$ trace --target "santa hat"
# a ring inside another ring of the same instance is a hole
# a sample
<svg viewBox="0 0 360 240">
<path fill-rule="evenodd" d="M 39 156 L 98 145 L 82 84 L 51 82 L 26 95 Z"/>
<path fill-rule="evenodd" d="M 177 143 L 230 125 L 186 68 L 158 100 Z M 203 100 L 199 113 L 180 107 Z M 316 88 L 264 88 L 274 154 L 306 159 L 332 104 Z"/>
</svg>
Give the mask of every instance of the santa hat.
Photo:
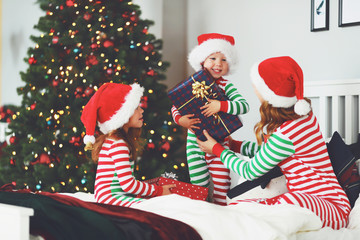
<svg viewBox="0 0 360 240">
<path fill-rule="evenodd" d="M 270 58 L 254 65 L 251 71 L 252 82 L 265 101 L 267 101 L 274 107 L 288 108 L 294 106 L 295 113 L 299 115 L 307 115 L 311 110 L 310 104 L 303 98 L 303 72 L 299 65 L 290 57 L 286 56 L 282 57 Z"/>
<path fill-rule="evenodd" d="M 136 83 L 129 85 L 114 83 L 106 83 L 100 87 L 98 91 L 94 94 L 84 108 L 81 116 L 81 120 L 86 128 L 86 134 L 84 138 L 84 143 L 88 146 L 95 143 L 95 139 L 94 135 L 96 125 L 97 123 L 102 133 L 106 134 L 121 127 L 129 121 L 135 110 L 139 105 L 144 89 L 143 87 Z"/>
<path fill-rule="evenodd" d="M 188 61 L 195 71 L 198 71 L 202 69 L 202 64 L 208 56 L 214 53 L 219 52 L 223 53 L 225 56 L 229 66 L 229 70 L 228 74 L 232 74 L 236 68 L 238 60 L 237 51 L 235 45 L 234 47 L 235 41 L 232 36 L 219 34 L 215 33 L 209 33 L 207 34 L 203 34 L 198 37 L 198 45 L 194 48 L 193 48 L 188 57 Z"/>
</svg>

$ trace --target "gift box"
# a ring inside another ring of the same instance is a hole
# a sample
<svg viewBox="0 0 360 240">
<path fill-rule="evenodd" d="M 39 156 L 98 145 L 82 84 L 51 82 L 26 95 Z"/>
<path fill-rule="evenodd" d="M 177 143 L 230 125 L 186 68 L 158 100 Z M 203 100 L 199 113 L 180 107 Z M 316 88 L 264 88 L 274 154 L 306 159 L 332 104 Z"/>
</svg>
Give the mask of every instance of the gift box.
<svg viewBox="0 0 360 240">
<path fill-rule="evenodd" d="M 208 99 L 215 99 L 221 101 L 227 101 L 228 99 L 223 91 L 215 82 L 212 76 L 205 70 L 201 70 L 190 77 L 173 88 L 169 90 L 168 95 L 173 104 L 178 110 L 182 116 L 189 114 L 195 114 L 194 118 L 199 118 L 201 122 L 199 125 L 200 129 L 193 129 L 197 137 L 202 141 L 206 140 L 202 130 L 206 129 L 213 138 L 219 142 L 223 141 L 228 136 L 242 126 L 239 116 L 221 112 L 209 117 L 205 117 L 202 113 L 200 107 L 204 105 L 208 102 Z"/>
<path fill-rule="evenodd" d="M 206 200 L 208 193 L 208 188 L 195 185 L 188 183 L 183 182 L 168 178 L 162 177 L 159 177 L 155 178 L 144 181 L 151 184 L 155 184 L 159 186 L 174 184 L 176 185 L 176 187 L 171 189 L 171 193 L 177 194 L 179 195 L 188 197 L 192 199 L 199 200 Z"/>
</svg>

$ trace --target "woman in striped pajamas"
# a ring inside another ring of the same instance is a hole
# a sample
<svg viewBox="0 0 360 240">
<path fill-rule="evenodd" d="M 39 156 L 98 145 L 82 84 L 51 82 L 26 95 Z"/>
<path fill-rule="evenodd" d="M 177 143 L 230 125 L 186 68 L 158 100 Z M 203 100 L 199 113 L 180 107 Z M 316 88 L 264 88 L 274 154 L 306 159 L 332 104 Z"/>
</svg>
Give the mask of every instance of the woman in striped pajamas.
<svg viewBox="0 0 360 240">
<path fill-rule="evenodd" d="M 86 128 L 86 135 L 83 140 L 86 145 L 86 149 L 92 149 L 92 157 L 94 161 L 98 163 L 95 182 L 95 198 L 98 203 L 130 207 L 133 203 L 139 203 L 145 199 L 137 197 L 137 195 L 151 197 L 170 194 L 170 189 L 173 185 L 158 186 L 135 180 L 133 173 L 134 161 L 136 158 L 136 150 L 139 148 L 137 139 L 140 137 L 141 128 L 143 124 L 143 120 L 142 116 L 143 110 L 139 105 L 144 89 L 137 84 L 128 85 L 112 83 L 108 83 L 101 86 L 97 92 L 92 97 L 83 110 L 81 119 Z M 101 133 L 95 140 L 94 133 L 97 122 L 100 129 Z"/>
<path fill-rule="evenodd" d="M 319 216 L 324 226 L 336 229 L 346 227 L 350 210 L 350 206 L 347 196 L 339 184 L 332 168 L 325 143 L 316 118 L 311 111 L 310 101 L 303 98 L 303 73 L 298 64 L 291 57 L 278 57 L 268 59 L 254 66 L 251 75 L 256 94 L 261 102 L 260 112 L 261 120 L 255 125 L 255 132 L 258 144 L 245 141 L 231 141 L 231 149 L 244 155 L 251 157 L 251 161 L 245 161 L 237 157 L 233 151 L 224 148 L 206 133 L 207 141 L 202 142 L 198 140 L 201 149 L 219 156 L 222 162 L 228 167 L 246 179 L 253 180 L 263 175 L 278 164 L 286 178 L 288 192 L 279 196 L 268 199 L 253 199 L 247 200 L 271 205 L 276 204 L 292 204 L 309 209 Z M 265 131 L 267 138 L 263 139 Z"/>
<path fill-rule="evenodd" d="M 246 114 L 249 110 L 249 106 L 247 102 L 238 92 L 234 85 L 222 77 L 227 74 L 235 67 L 236 61 L 236 50 L 234 46 L 234 38 L 228 35 L 213 34 L 201 34 L 198 38 L 199 45 L 194 48 L 189 55 L 189 61 L 193 68 L 198 71 L 204 68 L 210 73 L 215 80 L 216 84 L 223 90 L 229 101 L 209 100 L 209 104 L 202 107 L 202 114 L 208 117 L 220 111 L 233 115 Z M 224 165 L 217 156 L 210 154 L 206 154 L 201 151 L 196 141 L 196 136 L 192 131 L 193 128 L 198 128 L 197 124 L 200 119 L 194 119 L 192 115 L 181 116 L 174 105 L 171 110 L 174 121 L 178 124 L 188 129 L 186 152 L 190 178 L 191 183 L 197 185 L 206 187 L 210 184 L 210 175 L 214 184 L 213 199 L 214 203 L 222 205 L 226 205 L 226 195 L 230 187 L 230 171 Z M 227 138 L 222 142 L 226 147 L 229 143 Z"/>
</svg>

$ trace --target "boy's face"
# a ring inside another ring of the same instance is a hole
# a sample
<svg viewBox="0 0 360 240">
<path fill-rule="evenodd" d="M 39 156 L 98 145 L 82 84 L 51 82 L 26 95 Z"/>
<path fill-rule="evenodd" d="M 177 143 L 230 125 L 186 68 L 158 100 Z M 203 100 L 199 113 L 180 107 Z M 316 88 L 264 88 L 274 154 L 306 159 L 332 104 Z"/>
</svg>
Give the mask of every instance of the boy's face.
<svg viewBox="0 0 360 240">
<path fill-rule="evenodd" d="M 204 68 L 209 71 L 210 74 L 216 79 L 217 79 L 227 74 L 229 70 L 228 62 L 227 61 L 225 55 L 219 52 L 218 52 L 210 55 L 206 58 L 203 64 Z"/>
</svg>

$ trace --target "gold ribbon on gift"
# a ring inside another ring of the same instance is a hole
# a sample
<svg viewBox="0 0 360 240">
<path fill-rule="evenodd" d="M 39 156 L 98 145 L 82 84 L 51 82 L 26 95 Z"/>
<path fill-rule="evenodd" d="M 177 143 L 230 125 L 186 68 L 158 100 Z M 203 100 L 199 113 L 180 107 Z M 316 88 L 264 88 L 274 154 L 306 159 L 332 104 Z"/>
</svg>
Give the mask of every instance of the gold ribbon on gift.
<svg viewBox="0 0 360 240">
<path fill-rule="evenodd" d="M 199 82 L 194 79 L 192 75 L 191 77 L 194 82 L 192 85 L 192 94 L 195 96 L 189 100 L 177 109 L 179 110 L 185 106 L 194 99 L 197 98 L 201 98 L 202 100 L 205 98 L 207 102 L 206 103 L 207 105 L 208 101 L 208 97 L 212 97 L 216 98 L 216 93 L 212 93 L 211 85 L 215 84 L 215 81 L 208 86 L 207 86 L 205 81 Z M 223 121 L 220 116 L 217 113 L 213 115 L 214 119 L 214 124 L 218 125 L 221 122 L 229 134 L 230 134 L 230 132 Z"/>
</svg>

